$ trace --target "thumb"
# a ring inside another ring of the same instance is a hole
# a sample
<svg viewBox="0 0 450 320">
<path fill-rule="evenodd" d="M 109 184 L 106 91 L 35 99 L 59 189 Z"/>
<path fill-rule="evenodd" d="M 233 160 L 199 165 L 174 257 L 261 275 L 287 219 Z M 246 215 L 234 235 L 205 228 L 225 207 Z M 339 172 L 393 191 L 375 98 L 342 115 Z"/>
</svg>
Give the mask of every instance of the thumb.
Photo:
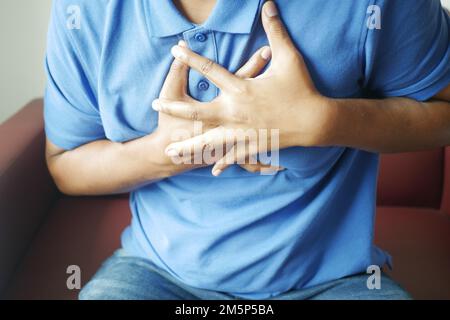
<svg viewBox="0 0 450 320">
<path fill-rule="evenodd" d="M 169 71 L 168 75 L 167 75 L 162 89 L 160 93 L 160 98 L 173 100 L 182 97 L 186 95 L 187 89 L 188 75 L 189 67 L 185 64 L 179 60 L 175 59 L 172 64 Z M 177 45 L 183 46 L 187 46 L 184 41 L 180 41 Z"/>
<path fill-rule="evenodd" d="M 263 25 L 269 41 L 273 54 L 273 63 L 276 63 L 277 60 L 284 59 L 289 51 L 298 52 L 295 46 L 292 42 L 290 37 L 281 19 L 276 5 L 274 1 L 268 1 L 263 5 L 262 15 L 262 19 Z"/>
</svg>

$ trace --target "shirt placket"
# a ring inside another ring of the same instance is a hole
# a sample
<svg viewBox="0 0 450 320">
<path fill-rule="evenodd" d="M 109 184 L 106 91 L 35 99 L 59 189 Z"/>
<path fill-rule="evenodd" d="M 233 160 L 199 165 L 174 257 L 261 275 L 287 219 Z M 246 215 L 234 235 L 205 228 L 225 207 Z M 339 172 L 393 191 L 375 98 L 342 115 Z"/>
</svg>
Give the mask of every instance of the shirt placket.
<svg viewBox="0 0 450 320">
<path fill-rule="evenodd" d="M 197 27 L 183 33 L 183 38 L 188 44 L 191 50 L 215 62 L 219 62 L 217 60 L 218 54 L 215 42 L 214 32 L 210 30 L 207 30 L 201 27 Z M 218 88 L 200 73 L 191 69 L 189 73 L 189 94 L 197 100 L 205 102 L 213 100 L 218 94 Z"/>
</svg>

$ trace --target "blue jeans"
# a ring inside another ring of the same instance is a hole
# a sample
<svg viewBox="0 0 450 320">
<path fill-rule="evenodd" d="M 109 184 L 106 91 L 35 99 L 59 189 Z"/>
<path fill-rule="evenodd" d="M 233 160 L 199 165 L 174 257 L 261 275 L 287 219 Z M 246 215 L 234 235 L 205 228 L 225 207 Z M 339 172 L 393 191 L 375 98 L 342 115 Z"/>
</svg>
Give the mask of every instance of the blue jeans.
<svg viewBox="0 0 450 320">
<path fill-rule="evenodd" d="M 195 288 L 184 284 L 156 266 L 149 260 L 129 255 L 122 249 L 117 251 L 114 255 L 104 262 L 101 268 L 85 287 L 80 291 L 79 300 L 236 300 L 241 299 L 225 293 Z M 325 283 L 321 285 L 305 289 L 289 291 L 271 299 L 276 300 L 304 300 L 308 299 L 317 300 L 384 300 L 411 299 L 408 293 L 387 276 L 382 273 L 381 284 L 381 289 L 368 290 L 366 283 L 368 278 L 368 274 L 361 274 Z"/>
</svg>

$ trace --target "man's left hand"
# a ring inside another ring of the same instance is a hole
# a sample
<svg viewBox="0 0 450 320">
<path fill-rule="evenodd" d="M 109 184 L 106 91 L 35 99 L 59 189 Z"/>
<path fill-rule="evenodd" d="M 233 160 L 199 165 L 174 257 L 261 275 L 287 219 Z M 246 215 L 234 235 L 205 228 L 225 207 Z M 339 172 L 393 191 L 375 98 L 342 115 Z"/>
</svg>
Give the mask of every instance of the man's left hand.
<svg viewBox="0 0 450 320">
<path fill-rule="evenodd" d="M 175 46 L 172 51 L 175 58 L 201 73 L 221 90 L 220 95 L 213 101 L 205 103 L 194 100 L 182 101 L 159 99 L 154 101 L 153 109 L 177 117 L 206 122 L 207 126 L 216 128 L 196 137 L 169 145 L 166 150 L 167 155 L 182 154 L 184 150 L 192 150 L 193 154 L 212 147 L 223 146 L 225 141 L 235 139 L 234 144 L 242 143 L 237 135 L 230 137 L 236 129 L 261 131 L 279 130 L 278 149 L 296 146 L 317 146 L 326 145 L 329 123 L 332 119 L 332 113 L 327 98 L 321 95 L 314 85 L 303 58 L 295 46 L 281 20 L 274 2 L 270 1 L 264 5 L 262 19 L 272 52 L 272 63 L 265 73 L 255 78 L 243 79 L 210 60 L 199 55 L 185 47 Z M 252 151 L 244 149 L 241 153 L 228 150 L 228 154 L 216 163 L 212 171 L 217 176 L 232 163 L 236 163 L 264 151 L 260 145 Z"/>
</svg>

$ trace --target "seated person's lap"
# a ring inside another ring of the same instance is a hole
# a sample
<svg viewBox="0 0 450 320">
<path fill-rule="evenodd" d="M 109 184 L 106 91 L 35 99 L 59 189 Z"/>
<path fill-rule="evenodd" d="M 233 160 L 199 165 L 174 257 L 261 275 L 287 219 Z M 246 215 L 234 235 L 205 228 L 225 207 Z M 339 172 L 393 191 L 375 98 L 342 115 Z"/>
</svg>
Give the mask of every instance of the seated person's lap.
<svg viewBox="0 0 450 320">
<path fill-rule="evenodd" d="M 88 284 L 81 290 L 79 298 L 83 300 L 215 300 L 239 299 L 228 294 L 187 286 L 156 266 L 149 260 L 128 255 L 122 248 L 106 261 Z M 369 290 L 366 285 L 368 277 L 367 273 L 340 279 L 309 288 L 289 291 L 273 298 L 283 300 L 303 300 L 307 299 L 322 300 L 338 300 L 355 299 L 380 300 L 411 299 L 407 292 L 386 275 L 382 273 L 381 289 Z"/>
</svg>

